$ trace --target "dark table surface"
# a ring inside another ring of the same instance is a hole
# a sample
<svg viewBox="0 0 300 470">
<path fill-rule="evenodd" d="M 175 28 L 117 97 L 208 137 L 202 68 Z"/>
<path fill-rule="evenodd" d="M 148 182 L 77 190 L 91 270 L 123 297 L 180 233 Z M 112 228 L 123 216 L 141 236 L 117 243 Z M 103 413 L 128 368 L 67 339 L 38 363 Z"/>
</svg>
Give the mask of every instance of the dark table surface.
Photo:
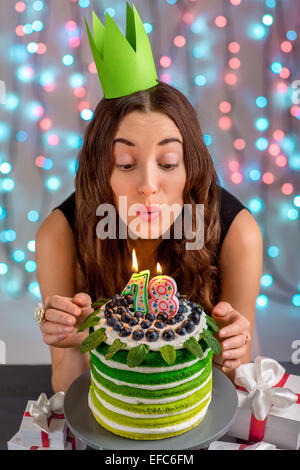
<svg viewBox="0 0 300 470">
<path fill-rule="evenodd" d="M 54 393 L 51 386 L 51 365 L 0 365 L 0 450 L 6 450 L 8 441 L 18 432 L 28 400 L 36 400 L 43 391 L 49 399 Z M 299 375 L 299 365 L 295 365 L 291 363 L 281 363 L 288 373 Z"/>
</svg>

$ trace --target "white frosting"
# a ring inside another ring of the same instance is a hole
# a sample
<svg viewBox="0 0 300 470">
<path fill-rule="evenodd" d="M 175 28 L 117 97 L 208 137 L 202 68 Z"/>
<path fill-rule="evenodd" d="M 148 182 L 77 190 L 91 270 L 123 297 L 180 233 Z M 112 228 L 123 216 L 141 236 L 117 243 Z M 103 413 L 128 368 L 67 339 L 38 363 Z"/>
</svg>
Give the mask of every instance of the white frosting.
<svg viewBox="0 0 300 470">
<path fill-rule="evenodd" d="M 105 342 L 110 345 L 117 339 L 126 344 L 126 349 L 129 350 L 135 346 L 142 344 L 147 344 L 152 351 L 159 351 L 161 347 L 168 344 L 173 346 L 176 349 L 182 349 L 185 341 L 194 335 L 197 340 L 202 330 L 207 328 L 206 315 L 204 311 L 202 311 L 199 324 L 195 326 L 194 331 L 181 336 L 175 333 L 175 338 L 170 341 L 166 341 L 161 336 L 161 332 L 158 339 L 154 342 L 150 342 L 146 339 L 146 335 L 142 340 L 137 341 L 132 338 L 132 334 L 127 337 L 121 337 L 118 332 L 114 331 L 112 327 L 108 326 L 106 318 L 104 317 L 105 305 L 103 305 L 97 315 L 101 319 L 98 325 L 94 326 L 94 329 L 105 328 L 107 339 Z M 184 313 L 184 321 L 192 311 L 192 309 L 189 305 L 185 305 L 188 311 Z M 141 329 L 140 323 L 132 328 L 132 333 L 137 329 Z M 166 325 L 166 328 L 176 328 L 181 322 L 176 325 Z M 164 330 L 156 330 L 159 332 Z"/>
<path fill-rule="evenodd" d="M 92 351 L 94 355 L 98 357 L 103 364 L 115 369 L 120 370 L 124 370 L 132 372 L 132 371 L 136 372 L 153 374 L 154 373 L 166 372 L 180 370 L 191 366 L 200 361 L 205 359 L 211 348 L 207 348 L 204 352 L 201 359 L 197 358 L 197 359 L 181 364 L 177 364 L 172 366 L 154 367 L 149 366 L 141 367 L 137 367 L 131 368 L 126 364 L 121 363 L 113 360 L 113 358 L 110 360 L 106 360 L 104 355 L 98 353 L 95 349 Z"/>
<path fill-rule="evenodd" d="M 118 394 L 109 390 L 97 382 L 91 369 L 91 379 L 95 384 L 97 388 L 103 391 L 113 397 L 117 399 L 126 403 L 133 404 L 161 404 L 173 402 L 184 398 L 202 389 L 208 383 L 212 376 L 212 372 L 209 376 L 200 386 L 189 391 L 183 394 L 169 397 L 154 399 L 150 399 L 142 397 L 132 397 Z"/>
<path fill-rule="evenodd" d="M 138 384 L 133 382 L 127 382 L 115 379 L 105 374 L 101 371 L 100 372 L 94 364 L 94 367 L 99 374 L 107 380 L 108 380 L 119 386 L 127 386 L 148 390 L 154 390 L 169 389 L 183 384 L 191 381 L 199 377 L 203 372 L 205 368 L 205 367 L 191 376 L 182 380 L 172 382 L 163 384 L 151 385 Z"/>
<path fill-rule="evenodd" d="M 191 407 L 178 411 L 171 413 L 156 414 L 134 413 L 119 407 L 116 407 L 110 403 L 100 397 L 94 389 L 94 392 L 97 398 L 105 408 L 117 413 L 120 414 L 130 417 L 139 418 L 158 418 L 171 416 L 178 415 L 182 414 L 195 408 L 208 399 L 210 392 L 207 393 L 204 398 Z"/>
<path fill-rule="evenodd" d="M 209 395 L 209 399 L 207 404 L 200 413 L 199 413 L 190 419 L 181 423 L 176 424 L 159 428 L 139 428 L 118 424 L 112 421 L 105 417 L 98 411 L 93 403 L 92 397 L 89 392 L 88 400 L 89 406 L 93 412 L 95 414 L 106 424 L 110 427 L 114 429 L 126 432 L 134 433 L 147 434 L 165 434 L 173 432 L 181 431 L 194 425 L 205 416 L 207 410 L 211 400 L 211 394 Z"/>
</svg>

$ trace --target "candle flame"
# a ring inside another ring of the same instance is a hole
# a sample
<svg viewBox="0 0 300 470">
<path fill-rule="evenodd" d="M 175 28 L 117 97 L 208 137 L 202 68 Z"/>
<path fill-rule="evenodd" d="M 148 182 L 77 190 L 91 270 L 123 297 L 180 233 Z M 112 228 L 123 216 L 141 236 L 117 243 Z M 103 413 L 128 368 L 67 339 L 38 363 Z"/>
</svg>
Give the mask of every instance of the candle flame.
<svg viewBox="0 0 300 470">
<path fill-rule="evenodd" d="M 135 249 L 133 249 L 132 254 L 132 269 L 133 271 L 138 272 L 138 266 L 136 254 Z"/>
<path fill-rule="evenodd" d="M 157 262 L 157 269 L 156 267 L 157 273 L 162 274 L 162 269 L 160 263 Z"/>
</svg>

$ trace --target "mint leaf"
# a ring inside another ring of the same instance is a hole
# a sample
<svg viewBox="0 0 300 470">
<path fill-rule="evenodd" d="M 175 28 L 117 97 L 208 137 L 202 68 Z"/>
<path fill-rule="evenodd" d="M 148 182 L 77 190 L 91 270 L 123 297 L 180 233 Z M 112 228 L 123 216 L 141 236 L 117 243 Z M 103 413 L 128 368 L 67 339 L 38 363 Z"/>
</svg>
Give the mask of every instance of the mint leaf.
<svg viewBox="0 0 300 470">
<path fill-rule="evenodd" d="M 149 346 L 145 344 L 141 344 L 137 346 L 136 346 L 129 350 L 128 354 L 127 355 L 127 365 L 130 367 L 135 367 L 141 364 L 147 355 L 149 351 Z"/>
<path fill-rule="evenodd" d="M 220 329 L 217 324 L 215 320 L 211 317 L 210 318 L 207 314 L 206 317 L 206 321 L 207 325 L 211 326 L 212 329 L 217 333 L 218 333 Z"/>
<path fill-rule="evenodd" d="M 201 305 L 197 303 L 198 307 L 200 307 L 204 312 L 204 309 Z"/>
<path fill-rule="evenodd" d="M 80 350 L 81 353 L 85 353 L 92 350 L 104 341 L 108 339 L 105 333 L 105 328 L 101 328 L 93 332 L 86 338 L 84 340 L 81 345 Z"/>
<path fill-rule="evenodd" d="M 126 347 L 126 344 L 121 342 L 119 339 L 115 339 L 115 341 L 110 345 L 106 354 L 105 357 L 106 360 L 110 360 L 116 352 Z"/>
<path fill-rule="evenodd" d="M 198 342 L 195 337 L 190 337 L 189 339 L 184 342 L 184 347 L 197 357 L 202 358 L 203 354 L 202 348 L 200 344 Z"/>
<path fill-rule="evenodd" d="M 100 318 L 97 318 L 94 313 L 96 312 L 93 312 L 92 314 L 87 317 L 83 324 L 79 327 L 77 331 L 78 333 L 83 331 L 86 329 L 96 325 L 100 322 Z"/>
<path fill-rule="evenodd" d="M 218 341 L 209 331 L 204 329 L 202 332 L 202 336 L 204 340 L 207 344 L 212 350 L 214 354 L 218 355 L 222 353 L 222 349 L 221 345 Z"/>
<path fill-rule="evenodd" d="M 91 307 L 94 308 L 100 307 L 102 306 L 111 300 L 112 299 L 100 298 L 99 299 L 91 304 Z"/>
<path fill-rule="evenodd" d="M 176 352 L 175 348 L 171 345 L 165 345 L 160 348 L 160 352 L 162 357 L 168 365 L 172 365 L 175 362 L 176 358 Z"/>
</svg>

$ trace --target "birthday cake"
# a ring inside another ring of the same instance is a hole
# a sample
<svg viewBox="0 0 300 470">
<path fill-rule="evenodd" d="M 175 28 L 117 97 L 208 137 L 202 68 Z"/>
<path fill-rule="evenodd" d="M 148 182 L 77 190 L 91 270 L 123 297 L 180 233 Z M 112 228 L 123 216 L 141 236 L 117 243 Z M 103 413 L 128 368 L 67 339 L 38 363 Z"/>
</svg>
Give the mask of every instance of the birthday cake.
<svg viewBox="0 0 300 470">
<path fill-rule="evenodd" d="M 127 438 L 139 440 L 153 440 L 167 438 L 181 434 L 198 425 L 203 419 L 210 404 L 212 393 L 212 354 L 221 352 L 220 345 L 213 335 L 213 330 L 218 331 L 218 327 L 199 305 L 176 292 L 176 308 L 170 311 L 152 312 L 140 312 L 132 294 L 123 295 L 115 294 L 112 299 L 101 299 L 93 304 L 95 309 L 82 326 L 80 332 L 89 327 L 90 334 L 82 343 L 81 352 L 90 352 L 91 382 L 88 399 L 89 407 L 98 423 L 111 432 Z"/>
</svg>

